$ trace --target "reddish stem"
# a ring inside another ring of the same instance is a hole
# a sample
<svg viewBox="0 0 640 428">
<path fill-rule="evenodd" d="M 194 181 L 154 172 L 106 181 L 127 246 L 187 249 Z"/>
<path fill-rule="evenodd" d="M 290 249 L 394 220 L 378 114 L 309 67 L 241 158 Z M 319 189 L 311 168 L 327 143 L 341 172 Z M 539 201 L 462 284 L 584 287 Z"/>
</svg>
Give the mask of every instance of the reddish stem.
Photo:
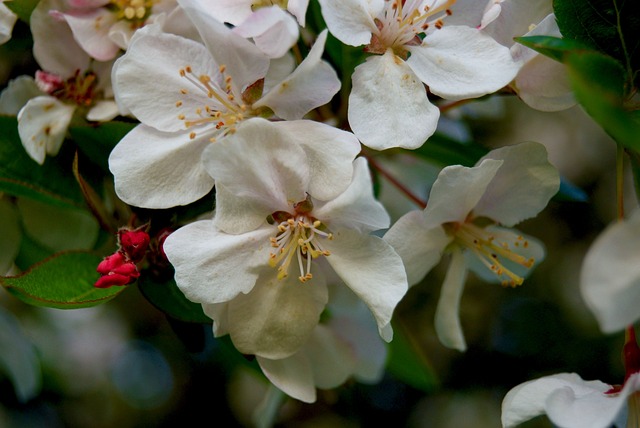
<svg viewBox="0 0 640 428">
<path fill-rule="evenodd" d="M 426 209 L 427 203 L 419 198 L 409 189 L 403 184 L 395 178 L 392 174 L 387 171 L 371 156 L 364 154 L 363 155 L 368 161 L 371 167 L 375 169 L 378 173 L 384 177 L 394 186 L 399 190 L 408 198 L 422 209 Z"/>
</svg>

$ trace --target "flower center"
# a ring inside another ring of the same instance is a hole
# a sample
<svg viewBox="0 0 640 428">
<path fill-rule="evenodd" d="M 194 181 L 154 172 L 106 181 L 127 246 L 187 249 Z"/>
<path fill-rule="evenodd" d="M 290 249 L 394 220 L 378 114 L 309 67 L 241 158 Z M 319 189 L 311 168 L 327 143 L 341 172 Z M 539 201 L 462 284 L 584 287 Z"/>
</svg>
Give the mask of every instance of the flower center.
<svg viewBox="0 0 640 428">
<path fill-rule="evenodd" d="M 235 133 L 235 125 L 247 117 L 255 116 L 258 112 L 251 109 L 245 102 L 246 96 L 237 97 L 233 92 L 232 85 L 232 77 L 226 74 L 226 68 L 223 64 L 219 68 L 219 74 L 212 76 L 205 74 L 196 74 L 189 65 L 179 70 L 180 76 L 188 81 L 200 92 L 205 94 L 211 101 L 190 111 L 181 112 L 178 116 L 179 120 L 183 121 L 185 128 L 190 128 L 209 125 L 206 129 L 216 131 L 220 130 L 224 134 Z M 182 88 L 180 91 L 181 97 L 194 99 L 190 96 L 188 89 Z M 252 92 L 251 97 L 256 96 L 252 93 L 257 91 L 255 87 L 258 81 L 246 89 Z M 178 100 L 174 106 L 182 110 L 184 104 L 183 100 Z M 191 140 L 196 137 L 196 132 L 192 131 L 190 135 Z M 209 138 L 213 143 L 215 138 Z"/>
<path fill-rule="evenodd" d="M 368 52 L 382 54 L 389 48 L 393 49 L 394 53 L 402 58 L 406 58 L 407 54 L 406 46 L 420 45 L 422 41 L 421 37 L 431 25 L 439 30 L 443 25 L 442 19 L 452 13 L 449 7 L 454 4 L 456 0 L 433 0 L 431 4 L 420 8 L 422 0 L 385 0 L 385 7 L 379 16 L 374 20 L 378 29 L 378 34 L 373 34 L 370 44 L 364 49 Z"/>
<path fill-rule="evenodd" d="M 97 75 L 91 71 L 87 71 L 83 74 L 80 74 L 80 70 L 76 70 L 73 76 L 65 80 L 56 74 L 38 70 L 35 76 L 36 83 L 39 89 L 63 101 L 69 102 L 86 107 L 91 106 L 95 101 L 97 94 L 96 88 L 97 84 Z"/>
<path fill-rule="evenodd" d="M 449 223 L 445 225 L 445 229 L 449 234 L 453 234 L 456 237 L 454 242 L 473 252 L 484 265 L 501 279 L 503 286 L 510 286 L 514 287 L 522 284 L 524 279 L 515 273 L 505 265 L 505 263 L 512 262 L 529 269 L 533 266 L 535 259 L 522 256 L 516 251 L 528 248 L 529 244 L 522 236 L 519 236 L 512 242 L 502 239 L 483 228 L 475 224 L 472 221 L 468 220 L 460 223 Z"/>
<path fill-rule="evenodd" d="M 331 252 L 323 248 L 322 239 L 333 239 L 333 235 L 326 231 L 326 227 L 321 222 L 310 215 L 312 207 L 311 199 L 307 196 L 307 199 L 294 205 L 294 214 L 279 211 L 272 214 L 273 221 L 278 223 L 278 234 L 270 239 L 273 250 L 270 254 L 269 264 L 273 267 L 278 266 L 278 279 L 282 279 L 288 276 L 289 268 L 295 257 L 297 262 L 300 274 L 298 278 L 303 283 L 313 278 L 311 271 L 311 261 L 321 256 L 329 256 Z"/>
<path fill-rule="evenodd" d="M 124 19 L 130 21 L 144 21 L 151 13 L 152 7 L 158 0 L 111 0 L 111 4 L 115 8 L 117 19 Z"/>
</svg>

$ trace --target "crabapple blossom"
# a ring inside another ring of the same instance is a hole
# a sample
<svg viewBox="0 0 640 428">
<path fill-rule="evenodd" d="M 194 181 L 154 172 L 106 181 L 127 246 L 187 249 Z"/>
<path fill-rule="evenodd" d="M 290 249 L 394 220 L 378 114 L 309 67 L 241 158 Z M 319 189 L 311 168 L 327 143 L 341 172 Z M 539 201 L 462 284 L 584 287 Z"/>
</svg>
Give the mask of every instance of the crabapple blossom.
<svg viewBox="0 0 640 428">
<path fill-rule="evenodd" d="M 199 2 L 185 0 L 180 3 L 199 31 L 204 44 L 175 35 L 163 33 L 154 25 L 139 30 L 125 55 L 116 62 L 113 73 L 117 101 L 142 122 L 122 140 L 111 153 L 109 163 L 116 180 L 116 190 L 120 198 L 132 205 L 148 208 L 166 208 L 190 203 L 202 197 L 212 189 L 214 182 L 200 161 L 201 154 L 208 145 L 233 133 L 245 123 L 259 117 L 277 118 L 289 120 L 300 119 L 311 110 L 328 102 L 339 89 L 340 83 L 334 70 L 321 58 L 327 33 L 321 33 L 305 60 L 291 73 L 283 76 L 278 67 L 270 68 L 273 62 L 252 43 L 238 35 L 207 13 Z"/>
<path fill-rule="evenodd" d="M 6 43 L 11 37 L 12 31 L 15 24 L 17 20 L 17 15 L 14 13 L 6 6 L 4 4 L 6 0 L 2 0 L 0 3 L 0 44 Z"/>
<path fill-rule="evenodd" d="M 607 227 L 595 241 L 585 256 L 580 275 L 580 287 L 583 298 L 594 314 L 603 332 L 610 333 L 621 330 L 639 319 L 638 304 L 640 300 L 640 255 L 637 250 L 637 245 L 640 234 L 640 211 L 637 211 L 628 219 L 617 222 Z"/>
<path fill-rule="evenodd" d="M 431 103 L 423 87 L 424 82 L 432 93 L 446 99 L 453 100 L 479 97 L 498 90 L 508 84 L 517 73 L 519 66 L 512 58 L 508 49 L 477 29 L 462 25 L 446 26 L 446 17 L 452 13 L 453 0 L 378 0 L 374 1 L 356 0 L 337 1 L 320 0 L 323 15 L 331 33 L 344 43 L 353 46 L 366 45 L 365 51 L 379 55 L 370 57 L 356 68 L 352 77 L 353 86 L 349 99 L 348 117 L 350 126 L 364 145 L 379 150 L 395 147 L 414 149 L 422 145 L 435 131 L 439 116 L 439 109 Z M 458 9 L 461 14 L 465 9 Z"/>
<path fill-rule="evenodd" d="M 164 251 L 176 270 L 175 278 L 179 287 L 191 301 L 215 306 L 215 320 L 225 316 L 225 325 L 213 325 L 217 335 L 229 333 L 234 344 L 241 352 L 278 360 L 295 354 L 314 330 L 327 301 L 327 290 L 323 266 L 329 267 L 372 311 L 383 339 L 390 340 L 392 333 L 390 323 L 393 310 L 408 288 L 401 259 L 386 241 L 369 233 L 389 226 L 389 218 L 382 205 L 373 198 L 371 178 L 364 158 L 353 161 L 360 146 L 352 134 L 309 121 L 276 122 L 255 119 L 238 128 L 237 132 L 208 146 L 203 156 L 205 166 L 216 182 L 216 211 L 213 219 L 197 221 L 175 231 L 165 240 Z M 302 131 L 310 141 L 303 148 L 296 139 Z M 243 174 L 232 173 L 241 169 Z"/>
<path fill-rule="evenodd" d="M 394 247 L 405 263 L 409 284 L 416 284 L 436 265 L 445 252 L 451 254 L 451 261 L 442 288 L 436 312 L 435 327 L 440 341 L 446 346 L 461 350 L 467 349 L 457 314 L 468 268 L 472 270 L 484 279 L 512 286 L 520 285 L 536 261 L 540 261 L 544 255 L 542 243 L 502 226 L 510 227 L 540 212 L 559 188 L 559 175 L 547 159 L 546 149 L 540 144 L 531 142 L 505 147 L 491 151 L 473 167 L 450 166 L 443 169 L 433 185 L 427 205 L 423 212 L 411 211 L 396 222 L 383 237 Z"/>
</svg>

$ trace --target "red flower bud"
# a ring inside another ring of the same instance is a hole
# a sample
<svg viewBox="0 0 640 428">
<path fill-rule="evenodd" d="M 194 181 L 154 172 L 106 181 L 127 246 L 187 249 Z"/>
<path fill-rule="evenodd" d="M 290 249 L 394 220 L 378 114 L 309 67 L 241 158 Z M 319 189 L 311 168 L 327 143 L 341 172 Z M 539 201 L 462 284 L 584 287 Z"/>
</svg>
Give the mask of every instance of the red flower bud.
<svg viewBox="0 0 640 428">
<path fill-rule="evenodd" d="M 126 285 L 131 283 L 140 276 L 140 274 L 136 266 L 132 261 L 128 260 L 124 254 L 119 251 L 107 257 L 97 266 L 97 271 L 102 275 L 94 285 L 96 288 L 107 288 L 115 285 L 120 286 Z"/>
<path fill-rule="evenodd" d="M 150 242 L 150 237 L 145 231 L 139 230 L 133 230 L 121 229 L 118 233 L 121 250 L 127 257 L 135 263 L 140 262 L 144 257 Z"/>
</svg>

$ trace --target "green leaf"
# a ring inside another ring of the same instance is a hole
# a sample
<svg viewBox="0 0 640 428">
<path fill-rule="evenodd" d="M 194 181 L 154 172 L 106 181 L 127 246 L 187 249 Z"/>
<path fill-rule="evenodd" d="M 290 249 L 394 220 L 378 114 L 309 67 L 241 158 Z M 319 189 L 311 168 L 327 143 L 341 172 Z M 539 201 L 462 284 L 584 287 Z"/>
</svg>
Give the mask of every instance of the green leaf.
<svg viewBox="0 0 640 428">
<path fill-rule="evenodd" d="M 102 260 L 99 256 L 86 252 L 64 252 L 55 255 L 33 266 L 29 270 L 18 276 L 0 278 L 0 284 L 16 297 L 30 305 L 66 309 L 90 307 L 109 301 L 123 291 L 127 287 L 114 287 L 103 289 L 97 288 L 93 285 L 99 276 L 95 269 Z"/>
<path fill-rule="evenodd" d="M 455 165 L 474 166 L 477 161 L 489 151 L 486 148 L 474 142 L 468 142 L 462 143 L 447 136 L 439 133 L 436 133 L 427 140 L 427 142 L 413 152 L 419 156 L 442 166 Z"/>
<path fill-rule="evenodd" d="M 129 132 L 138 124 L 134 123 L 117 121 L 113 121 L 93 126 L 91 125 L 70 127 L 69 131 L 74 141 L 78 147 L 92 162 L 101 167 L 103 171 L 108 172 L 108 158 L 115 145 Z"/>
<path fill-rule="evenodd" d="M 11 0 L 3 3 L 11 10 L 23 21 L 29 23 L 30 18 L 31 14 L 39 2 L 41 0 Z"/>
<path fill-rule="evenodd" d="M 48 157 L 43 165 L 39 165 L 27 155 L 20 140 L 17 129 L 17 121 L 14 117 L 0 116 L 0 191 L 17 196 L 24 196 L 46 203 L 66 207 L 85 207 L 84 200 L 80 189 L 71 172 L 71 160 L 66 157 L 64 151 L 54 158 Z"/>
<path fill-rule="evenodd" d="M 138 282 L 139 289 L 145 297 L 150 302 L 159 310 L 174 318 L 184 322 L 205 323 L 211 324 L 212 320 L 205 315 L 200 304 L 189 301 L 179 289 L 173 279 L 165 283 L 159 283 L 152 280 L 148 275 L 143 274 Z"/>
<path fill-rule="evenodd" d="M 640 15 L 637 10 L 637 2 L 621 0 L 554 0 L 554 10 L 559 28 L 564 37 L 576 40 L 586 44 L 592 48 L 616 59 L 624 66 L 627 76 L 637 81 L 637 76 L 634 76 L 640 68 Z"/>
<path fill-rule="evenodd" d="M 439 383 L 435 373 L 430 364 L 422 352 L 407 334 L 405 329 L 394 326 L 394 337 L 388 347 L 389 353 L 387 363 L 387 370 L 395 377 L 399 380 L 413 387 L 421 390 L 425 392 L 432 392 L 438 387 Z"/>
<path fill-rule="evenodd" d="M 592 50 L 588 45 L 571 39 L 566 39 L 549 36 L 531 36 L 527 37 L 516 37 L 515 41 L 538 52 L 559 62 L 564 62 L 566 55 L 571 52 L 587 50 Z"/>
<path fill-rule="evenodd" d="M 605 55 L 595 52 L 575 52 L 567 55 L 566 62 L 570 79 L 577 99 L 591 117 L 617 142 L 636 151 L 640 151 L 640 124 L 634 115 L 626 110 L 624 106 L 624 87 L 625 83 L 624 70 L 617 61 Z"/>
</svg>

